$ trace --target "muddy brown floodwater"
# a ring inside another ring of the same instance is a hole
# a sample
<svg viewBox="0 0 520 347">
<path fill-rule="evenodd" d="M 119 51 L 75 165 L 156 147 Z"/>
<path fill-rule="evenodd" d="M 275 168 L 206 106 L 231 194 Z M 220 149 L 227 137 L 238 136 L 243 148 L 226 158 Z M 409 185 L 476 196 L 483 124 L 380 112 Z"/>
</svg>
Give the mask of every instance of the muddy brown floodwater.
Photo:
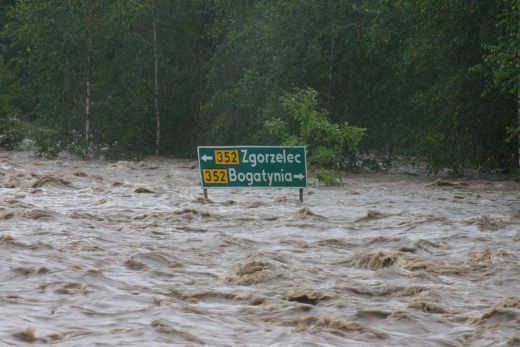
<svg viewBox="0 0 520 347">
<path fill-rule="evenodd" d="M 448 180 L 400 175 L 348 175 L 348 186 L 341 188 L 311 187 L 305 195 L 305 204 L 299 204 L 297 190 L 272 189 L 240 190 L 210 190 L 207 204 L 202 198 L 197 167 L 193 161 L 154 159 L 138 162 L 82 161 L 64 157 L 57 160 L 40 160 L 27 152 L 0 152 L 0 346 L 53 343 L 62 346 L 498 346 L 520 345 L 520 185 L 510 181 L 476 179 Z"/>
</svg>

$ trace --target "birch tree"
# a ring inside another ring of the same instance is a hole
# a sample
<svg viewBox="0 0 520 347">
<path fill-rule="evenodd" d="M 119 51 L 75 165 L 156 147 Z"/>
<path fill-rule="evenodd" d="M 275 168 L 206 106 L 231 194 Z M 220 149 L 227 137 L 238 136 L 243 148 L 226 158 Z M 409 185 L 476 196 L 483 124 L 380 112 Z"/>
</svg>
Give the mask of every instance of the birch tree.
<svg viewBox="0 0 520 347">
<path fill-rule="evenodd" d="M 86 43 L 86 53 L 85 76 L 85 140 L 84 157 L 88 158 L 89 156 L 90 139 L 91 135 L 90 133 L 91 111 L 91 80 L 92 58 L 92 45 L 93 35 L 92 12 L 92 5 L 90 0 L 85 0 L 85 21 Z"/>
<path fill-rule="evenodd" d="M 157 43 L 157 19 L 156 15 L 155 2 L 154 0 L 150 0 L 151 2 L 152 21 L 153 33 L 153 49 L 154 71 L 154 104 L 156 120 L 156 140 L 155 155 L 159 155 L 160 143 L 160 124 L 159 101 L 159 93 L 158 70 L 158 66 Z"/>
<path fill-rule="evenodd" d="M 498 2 L 503 7 L 497 22 L 497 27 L 501 32 L 495 45 L 488 45 L 488 53 L 486 57 L 486 62 L 492 67 L 493 81 L 494 86 L 504 93 L 516 96 L 516 122 L 508 128 L 509 136 L 509 140 L 513 140 L 516 136 L 517 146 L 517 158 L 518 170 L 520 173 L 520 0 L 503 0 Z"/>
</svg>

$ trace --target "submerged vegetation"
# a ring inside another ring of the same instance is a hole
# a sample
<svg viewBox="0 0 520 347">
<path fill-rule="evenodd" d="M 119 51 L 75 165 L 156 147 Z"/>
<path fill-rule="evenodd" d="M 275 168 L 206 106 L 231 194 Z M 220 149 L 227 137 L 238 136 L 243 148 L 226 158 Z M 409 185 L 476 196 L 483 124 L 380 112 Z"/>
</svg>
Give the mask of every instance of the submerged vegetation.
<svg viewBox="0 0 520 347">
<path fill-rule="evenodd" d="M 423 161 L 434 171 L 445 168 L 456 174 L 468 169 L 511 172 L 518 167 L 520 64 L 520 0 L 477 1 L 445 0 L 359 1 L 317 1 L 311 0 L 265 1 L 166 0 L 124 1 L 82 0 L 53 1 L 7 0 L 0 3 L 0 147 L 13 148 L 25 138 L 32 140 L 38 153 L 49 156 L 65 150 L 87 157 L 135 158 L 151 154 L 193 156 L 197 145 L 307 144 L 310 162 L 321 167 L 324 179 L 335 179 L 331 172 L 365 163 L 376 169 L 390 165 L 395 158 Z M 384 164 L 375 157 L 385 157 Z"/>
</svg>

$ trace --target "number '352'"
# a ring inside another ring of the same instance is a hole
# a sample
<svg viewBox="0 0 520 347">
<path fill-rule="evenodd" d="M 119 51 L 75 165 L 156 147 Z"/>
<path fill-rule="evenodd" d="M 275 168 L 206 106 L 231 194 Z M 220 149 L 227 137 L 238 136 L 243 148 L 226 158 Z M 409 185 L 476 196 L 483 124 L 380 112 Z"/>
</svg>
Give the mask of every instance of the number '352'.
<svg viewBox="0 0 520 347">
<path fill-rule="evenodd" d="M 228 180 L 227 169 L 204 169 L 203 172 L 204 183 L 217 184 L 224 184 L 228 183 Z"/>
</svg>

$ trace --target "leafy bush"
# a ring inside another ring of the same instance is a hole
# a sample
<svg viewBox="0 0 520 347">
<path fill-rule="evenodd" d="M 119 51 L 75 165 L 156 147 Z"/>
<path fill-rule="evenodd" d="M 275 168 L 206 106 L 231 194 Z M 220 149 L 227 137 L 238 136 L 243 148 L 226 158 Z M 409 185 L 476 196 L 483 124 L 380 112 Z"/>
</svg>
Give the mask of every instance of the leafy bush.
<svg viewBox="0 0 520 347">
<path fill-rule="evenodd" d="M 145 157 L 143 153 L 137 147 L 127 143 L 126 144 L 115 141 L 114 143 L 100 147 L 96 147 L 94 152 L 96 156 L 99 156 L 106 159 L 117 160 L 132 160 L 134 161 L 143 160 Z"/>
<path fill-rule="evenodd" d="M 62 140 L 63 136 L 62 132 L 42 127 L 33 130 L 32 137 L 34 141 L 35 151 L 37 155 L 47 158 L 53 158 L 57 156 L 61 151 L 65 149 L 64 145 Z"/>
<path fill-rule="evenodd" d="M 339 174 L 336 170 L 332 170 L 321 168 L 316 171 L 316 177 L 320 183 L 322 183 L 328 186 L 343 186 L 344 184 Z"/>
<path fill-rule="evenodd" d="M 24 130 L 23 125 L 16 117 L 17 112 L 16 111 L 12 104 L 12 95 L 14 87 L 13 84 L 13 80 L 0 55 L 0 147 L 9 149 L 13 149 L 24 137 Z"/>
<path fill-rule="evenodd" d="M 274 141 L 286 145 L 305 145 L 307 149 L 309 162 L 323 168 L 319 173 L 318 179 L 327 184 L 336 185 L 338 175 L 334 171 L 345 167 L 346 156 L 356 152 L 359 143 L 365 134 L 366 129 L 350 125 L 346 122 L 340 124 L 330 123 L 327 110 L 317 111 L 318 94 L 315 90 L 308 88 L 304 90 L 298 90 L 281 98 L 282 104 L 296 123 L 296 130 L 289 131 L 288 123 L 280 118 L 274 118 L 264 122 L 264 127 Z"/>
<path fill-rule="evenodd" d="M 25 135 L 25 125 L 15 118 L 7 118 L 0 117 L 0 148 L 13 149 L 24 139 Z"/>
</svg>

